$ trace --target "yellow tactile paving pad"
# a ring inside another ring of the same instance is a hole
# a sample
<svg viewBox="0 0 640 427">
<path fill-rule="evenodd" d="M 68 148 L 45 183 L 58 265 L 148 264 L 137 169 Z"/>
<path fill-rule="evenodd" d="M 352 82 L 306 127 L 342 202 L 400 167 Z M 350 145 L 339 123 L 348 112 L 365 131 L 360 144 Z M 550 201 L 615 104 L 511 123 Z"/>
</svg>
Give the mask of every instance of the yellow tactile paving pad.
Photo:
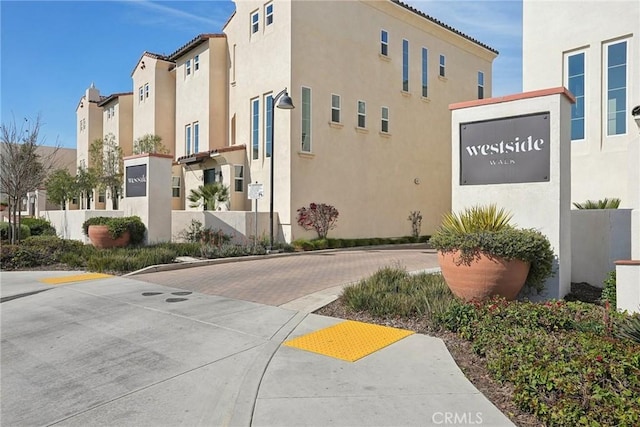
<svg viewBox="0 0 640 427">
<path fill-rule="evenodd" d="M 338 324 L 298 337 L 285 342 L 284 345 L 328 356 L 347 361 L 353 362 L 385 347 L 401 339 L 414 333 L 413 331 L 354 321 L 345 321 Z"/>
<path fill-rule="evenodd" d="M 40 282 L 55 285 L 75 282 L 91 280 L 102 279 L 106 278 L 113 277 L 112 275 L 97 273 L 87 273 L 83 274 L 56 277 L 40 279 Z"/>
</svg>

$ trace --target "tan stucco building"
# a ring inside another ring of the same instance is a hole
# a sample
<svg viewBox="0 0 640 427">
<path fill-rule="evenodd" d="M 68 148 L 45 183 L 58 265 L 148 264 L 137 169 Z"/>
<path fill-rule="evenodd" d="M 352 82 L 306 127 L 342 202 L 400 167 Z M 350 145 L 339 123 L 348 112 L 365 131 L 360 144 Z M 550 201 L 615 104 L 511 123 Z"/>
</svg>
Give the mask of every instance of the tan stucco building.
<svg viewBox="0 0 640 427">
<path fill-rule="evenodd" d="M 274 209 L 279 219 L 277 236 L 287 241 L 315 235 L 296 225 L 296 210 L 313 202 L 332 204 L 340 211 L 338 227 L 329 234 L 333 237 L 388 237 L 410 235 L 411 225 L 407 218 L 412 210 L 423 213 L 422 234 L 432 234 L 442 214 L 450 210 L 451 139 L 449 103 L 491 96 L 492 64 L 497 51 L 398 1 L 269 1 L 236 1 L 236 10 L 220 34 L 201 34 L 168 56 L 144 53 L 133 71 L 133 140 L 147 133 L 158 134 L 174 156 L 173 209 L 190 209 L 184 195 L 203 183 L 220 181 L 230 188 L 229 210 L 249 211 L 254 207 L 246 192 L 249 183 L 264 183 L 265 197 L 259 205 L 259 211 L 269 211 L 271 163 L 274 154 Z M 272 98 L 286 88 L 296 109 L 272 111 Z"/>
</svg>

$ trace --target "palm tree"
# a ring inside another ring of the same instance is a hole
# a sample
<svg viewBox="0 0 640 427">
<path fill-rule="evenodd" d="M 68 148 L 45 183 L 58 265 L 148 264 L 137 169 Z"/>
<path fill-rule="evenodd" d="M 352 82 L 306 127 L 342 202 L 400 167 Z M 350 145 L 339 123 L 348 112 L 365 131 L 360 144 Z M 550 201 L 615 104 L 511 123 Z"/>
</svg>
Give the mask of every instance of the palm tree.
<svg viewBox="0 0 640 427">
<path fill-rule="evenodd" d="M 218 182 L 215 182 L 210 184 L 201 185 L 196 189 L 192 189 L 188 199 L 190 203 L 189 207 L 196 208 L 202 206 L 204 210 L 216 210 L 220 204 L 229 201 L 229 188 Z"/>
</svg>

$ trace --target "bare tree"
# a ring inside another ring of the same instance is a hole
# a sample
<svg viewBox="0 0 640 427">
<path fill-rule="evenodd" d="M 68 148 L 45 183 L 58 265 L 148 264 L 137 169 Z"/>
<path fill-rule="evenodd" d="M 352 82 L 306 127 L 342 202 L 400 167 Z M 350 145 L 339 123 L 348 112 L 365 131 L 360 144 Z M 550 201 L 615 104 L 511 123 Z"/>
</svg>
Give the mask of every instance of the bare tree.
<svg viewBox="0 0 640 427">
<path fill-rule="evenodd" d="M 45 181 L 50 171 L 54 168 L 56 163 L 55 158 L 59 148 L 58 144 L 49 150 L 42 150 L 44 140 L 40 139 L 39 135 L 42 123 L 39 115 L 33 123 L 26 119 L 19 127 L 14 119 L 11 123 L 0 125 L 0 165 L 1 169 L 0 180 L 0 192 L 6 194 L 9 204 L 9 216 L 11 227 L 11 243 L 15 244 L 20 238 L 18 231 L 21 217 L 21 202 L 29 192 L 37 190 Z"/>
<path fill-rule="evenodd" d="M 133 146 L 133 154 L 155 153 L 162 154 L 168 154 L 169 150 L 161 143 L 162 139 L 160 136 L 153 134 L 146 134 L 141 137 L 135 140 Z"/>
</svg>

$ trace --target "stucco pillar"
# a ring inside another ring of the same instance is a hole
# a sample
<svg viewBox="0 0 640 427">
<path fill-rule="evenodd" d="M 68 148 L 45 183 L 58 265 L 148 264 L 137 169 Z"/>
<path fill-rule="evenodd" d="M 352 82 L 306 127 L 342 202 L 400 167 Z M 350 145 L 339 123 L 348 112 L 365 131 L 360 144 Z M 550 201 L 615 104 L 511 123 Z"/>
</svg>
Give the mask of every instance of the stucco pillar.
<svg viewBox="0 0 640 427">
<path fill-rule="evenodd" d="M 145 154 L 125 157 L 124 162 L 124 198 L 122 202 L 122 207 L 125 216 L 139 216 L 147 228 L 146 244 L 171 241 L 171 221 L 172 199 L 171 189 L 172 163 L 173 156 L 158 154 Z"/>
</svg>

